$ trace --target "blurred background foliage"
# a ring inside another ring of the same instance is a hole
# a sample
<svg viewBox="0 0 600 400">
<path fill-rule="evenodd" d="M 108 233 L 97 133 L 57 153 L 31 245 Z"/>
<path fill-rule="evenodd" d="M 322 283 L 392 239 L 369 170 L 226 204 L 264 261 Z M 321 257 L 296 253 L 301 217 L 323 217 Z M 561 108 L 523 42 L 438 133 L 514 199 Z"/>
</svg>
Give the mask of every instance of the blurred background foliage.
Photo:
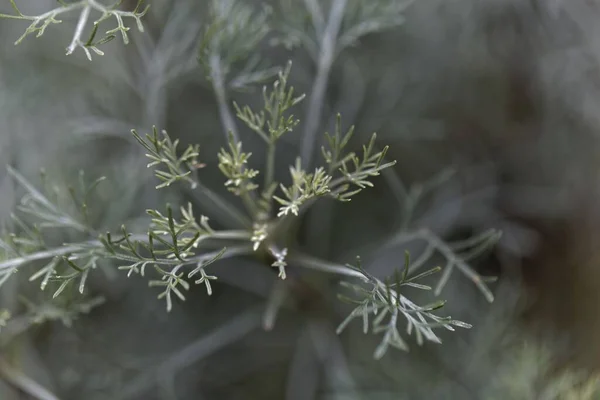
<svg viewBox="0 0 600 400">
<path fill-rule="evenodd" d="M 14 315 L 0 332 L 0 399 L 29 399 L 22 389 L 41 385 L 62 399 L 416 399 L 600 399 L 596 371 L 600 354 L 599 189 L 600 34 L 599 2 L 579 0 L 417 0 L 406 9 L 402 25 L 365 37 L 341 53 L 332 66 L 319 132 L 331 131 L 339 111 L 346 127 L 355 123 L 359 145 L 376 130 L 380 143 L 390 145 L 388 158 L 399 160 L 394 169 L 400 181 L 387 174 L 349 204 L 323 205 L 329 223 L 309 225 L 302 242 L 311 253 L 342 262 L 352 261 L 358 250 L 372 273 L 388 274 L 402 263 L 404 251 L 422 252 L 418 244 L 381 249 L 379 245 L 400 226 L 420 186 L 452 167 L 456 172 L 421 198 L 412 212 L 415 227 L 426 227 L 450 240 L 491 228 L 504 231 L 494 251 L 474 264 L 482 274 L 501 277 L 493 287 L 496 301 L 489 305 L 466 278 L 455 275 L 442 294 L 448 301 L 445 313 L 475 325 L 452 335 L 441 334 L 444 344 L 412 345 L 409 353 L 391 351 L 380 362 L 371 359 L 377 338 L 363 335 L 358 325 L 336 337 L 340 312 L 324 308 L 334 303 L 337 287 L 321 281 L 322 292 L 302 294 L 280 314 L 272 331 L 263 330 L 260 319 L 268 298 L 282 286 L 274 274 L 249 260 L 222 261 L 212 297 L 196 289 L 168 315 L 144 280 L 107 266 L 91 280 L 90 308 L 72 309 L 73 298 L 55 302 L 23 273 L 8 280 L 0 291 L 0 304 Z M 88 61 L 82 51 L 64 56 L 77 16 L 13 47 L 26 25 L 20 22 L 0 19 L 0 160 L 34 181 L 43 166 L 58 184 L 75 180 L 80 168 L 93 177 L 106 175 L 93 217 L 102 226 L 112 230 L 126 221 L 130 230 L 144 229 L 144 209 L 185 200 L 202 205 L 200 193 L 177 190 L 159 192 L 142 150 L 129 131 L 149 132 L 154 124 L 186 144 L 200 143 L 203 182 L 214 190 L 226 193 L 216 167 L 216 152 L 225 144 L 215 94 L 196 55 L 207 23 L 207 0 L 153 0 L 141 34 L 132 28 L 127 47 L 118 39 L 104 45 L 105 54 Z M 303 17 L 281 7 L 281 3 L 301 11 L 304 1 L 271 2 L 273 29 L 255 50 L 266 66 L 282 66 L 290 58 L 295 63 L 291 78 L 297 93 L 311 94 L 316 68 L 310 51 L 271 46 L 279 28 Z M 297 133 L 285 137 L 278 153 L 276 175 L 283 177 L 300 149 L 300 134 L 307 123 L 302 108 Z M 21 189 L 0 169 L 0 214 L 5 220 L 18 201 Z M 263 160 L 261 142 L 243 128 L 239 134 L 255 160 Z M 231 91 L 231 100 L 253 106 L 261 101 L 260 90 Z M 22 3 L 22 11 L 37 15 L 57 6 L 53 0 Z M 104 296 L 103 304 L 94 304 L 94 296 Z M 12 12 L 6 0 L 0 12 Z"/>
</svg>

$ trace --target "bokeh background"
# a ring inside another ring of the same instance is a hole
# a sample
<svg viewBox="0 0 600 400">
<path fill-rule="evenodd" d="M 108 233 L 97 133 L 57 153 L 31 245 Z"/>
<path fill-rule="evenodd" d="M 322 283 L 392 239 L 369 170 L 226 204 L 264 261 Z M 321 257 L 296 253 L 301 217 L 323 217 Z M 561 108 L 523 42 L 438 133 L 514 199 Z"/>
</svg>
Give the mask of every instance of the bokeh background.
<svg viewBox="0 0 600 400">
<path fill-rule="evenodd" d="M 371 272 L 384 275 L 401 265 L 405 249 L 418 253 L 423 248 L 400 246 L 383 250 L 377 246 L 397 230 L 405 212 L 407 187 L 424 183 L 450 168 L 457 172 L 424 197 L 414 211 L 413 227 L 427 227 L 447 239 L 458 239 L 493 227 L 504 232 L 498 245 L 473 265 L 483 274 L 501 277 L 492 287 L 497 300 L 490 305 L 464 276 L 455 273 L 442 295 L 448 302 L 444 312 L 474 325 L 473 329 L 442 336 L 444 344 L 411 345 L 411 352 L 390 351 L 380 362 L 371 358 L 378 338 L 361 334 L 360 322 L 338 337 L 334 331 L 348 309 L 336 302 L 337 285 L 328 278 L 318 284 L 322 290 L 284 308 L 271 332 L 261 328 L 261 315 L 271 294 L 281 285 L 271 271 L 250 260 L 224 261 L 218 265 L 220 279 L 211 298 L 197 287 L 168 314 L 144 278 L 127 278 L 109 265 L 90 280 L 91 293 L 107 300 L 66 327 L 60 319 L 32 325 L 18 325 L 31 312 L 53 303 L 24 272 L 7 281 L 0 290 L 0 303 L 14 314 L 12 322 L 0 332 L 0 399 L 30 399 L 14 385 L 9 372 L 19 371 L 63 399 L 479 399 L 593 398 L 561 391 L 584 381 L 592 387 L 600 358 L 599 186 L 600 102 L 600 3 L 595 0 L 417 0 L 406 10 L 402 26 L 366 37 L 340 55 L 333 67 L 326 93 L 321 131 L 332 130 L 337 111 L 342 114 L 344 126 L 356 125 L 357 147 L 376 130 L 380 144 L 390 145 L 388 158 L 399 160 L 393 171 L 400 180 L 384 176 L 349 204 L 326 204 L 327 227 L 307 231 L 301 241 L 308 252 L 339 262 L 351 262 L 358 248 Z M 146 227 L 145 209 L 187 200 L 202 208 L 202 194 L 175 189 L 158 192 L 143 152 L 129 133 L 132 128 L 148 133 L 154 124 L 185 143 L 201 143 L 204 183 L 225 195 L 215 156 L 225 143 L 214 94 L 196 57 L 206 20 L 207 0 L 152 0 L 143 35 L 132 28 L 129 46 L 116 39 L 105 46 L 106 55 L 89 62 L 81 51 L 65 57 L 77 16 L 49 28 L 41 38 L 30 37 L 17 47 L 12 45 L 27 26 L 19 21 L 0 20 L 0 216 L 5 220 L 23 193 L 6 174 L 4 165 L 11 165 L 34 182 L 42 166 L 59 186 L 76 179 L 79 168 L 91 176 L 109 177 L 97 199 L 95 219 L 108 230 L 127 222 L 132 231 Z M 316 67 L 304 50 L 269 46 L 268 39 L 257 51 L 267 64 L 277 66 L 293 59 L 291 80 L 297 92 L 310 94 Z M 298 152 L 303 121 L 294 134 L 288 134 L 279 149 L 276 174 L 283 179 Z M 251 132 L 241 129 L 242 140 L 259 168 L 265 150 Z M 38 14 L 57 6 L 55 0 L 21 1 L 23 13 Z M 230 94 L 240 104 L 260 105 L 260 90 Z M 219 224 L 221 220 L 216 210 L 199 208 Z M 2 1 L 0 12 L 11 12 L 9 1 Z M 294 113 L 303 120 L 306 102 Z"/>
</svg>

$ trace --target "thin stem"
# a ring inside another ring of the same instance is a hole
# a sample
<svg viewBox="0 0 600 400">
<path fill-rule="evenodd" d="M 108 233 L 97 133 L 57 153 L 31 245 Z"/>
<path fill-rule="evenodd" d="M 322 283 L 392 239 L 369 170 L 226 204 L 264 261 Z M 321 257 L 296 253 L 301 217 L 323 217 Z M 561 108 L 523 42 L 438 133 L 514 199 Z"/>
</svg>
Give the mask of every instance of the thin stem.
<svg viewBox="0 0 600 400">
<path fill-rule="evenodd" d="M 228 104 L 224 78 L 222 68 L 222 63 L 220 57 L 217 55 L 212 55 L 209 60 L 210 66 L 210 73 L 213 89 L 215 93 L 221 121 L 225 130 L 225 138 L 231 132 L 236 142 L 239 142 L 239 136 L 236 124 Z"/>
<path fill-rule="evenodd" d="M 327 256 L 330 249 L 332 234 L 332 229 L 334 213 L 334 201 L 323 201 L 317 203 L 312 207 L 311 212 L 307 216 L 307 226 L 306 230 L 307 234 L 307 244 L 315 254 L 322 256 Z"/>
<path fill-rule="evenodd" d="M 29 20 L 34 19 L 25 16 L 17 15 L 12 15 L 8 14 L 0 13 L 0 18 L 11 19 L 25 20 Z"/>
<path fill-rule="evenodd" d="M 350 400 L 356 400 L 362 397 L 357 394 L 355 378 L 352 375 L 341 341 L 339 337 L 335 332 L 335 328 L 331 326 L 329 321 L 319 320 L 313 320 L 308 323 L 307 328 L 312 339 L 315 350 L 318 357 L 324 368 L 327 385 L 332 390 L 339 390 L 340 386 L 344 388 L 344 393 L 343 398 Z"/>
<path fill-rule="evenodd" d="M 109 256 L 108 258 L 112 258 L 121 261 L 136 263 L 148 263 L 157 265 L 170 266 L 176 267 L 171 272 L 173 273 L 184 266 L 199 263 L 215 257 L 222 252 L 220 251 L 214 251 L 212 252 L 198 255 L 188 259 L 169 259 L 163 258 L 159 259 L 149 258 L 139 258 L 124 254 L 118 254 Z M 237 256 L 253 254 L 254 252 L 251 246 L 238 246 L 227 249 L 218 260 L 230 258 Z"/>
<path fill-rule="evenodd" d="M 251 245 L 246 246 L 235 246 L 227 249 L 222 255 L 219 259 L 220 260 L 231 258 L 238 256 L 253 254 L 254 252 Z M 208 260 L 213 258 L 220 254 L 222 250 L 218 250 L 200 255 L 189 260 L 193 263 L 195 263 L 199 261 Z"/>
<path fill-rule="evenodd" d="M 444 242 L 434 235 L 429 231 L 423 231 L 422 236 L 432 244 L 450 263 L 450 264 L 455 266 L 474 283 L 490 303 L 494 301 L 494 296 L 482 279 L 480 275 L 475 272 L 462 258 L 457 256 L 451 248 Z"/>
<path fill-rule="evenodd" d="M 216 95 L 220 118 L 224 128 L 225 128 L 226 141 L 230 132 L 234 140 L 237 144 L 240 141 L 237 127 L 229 106 L 226 92 L 225 81 L 223 74 L 221 58 L 218 55 L 214 54 L 209 59 L 212 84 Z M 247 210 L 253 218 L 256 214 L 256 201 L 253 193 L 246 193 L 241 196 Z"/>
<path fill-rule="evenodd" d="M 21 19 L 23 20 L 40 21 L 51 16 L 54 17 L 60 14 L 68 12 L 77 8 L 82 7 L 88 5 L 87 0 L 85 0 L 60 7 L 37 16 L 30 16 L 22 14 L 19 9 L 18 9 L 14 0 L 10 0 L 12 7 L 19 13 L 16 15 L 0 14 L 0 18 Z"/>
<path fill-rule="evenodd" d="M 82 35 L 90 15 L 91 7 L 90 5 L 86 5 L 83 9 L 80 15 L 76 28 L 72 41 L 67 50 L 67 55 L 72 54 L 75 50 L 81 43 L 81 37 Z"/>
<path fill-rule="evenodd" d="M 234 206 L 225 199 L 204 185 L 197 179 L 195 179 L 196 184 L 196 188 L 218 208 L 223 211 L 223 215 L 236 224 L 249 228 L 252 226 L 252 221 L 248 218 Z M 192 193 L 197 196 L 195 189 Z"/>
<path fill-rule="evenodd" d="M 98 240 L 93 240 L 72 244 L 68 244 L 64 246 L 53 249 L 40 251 L 19 257 L 10 259 L 0 262 L 0 271 L 13 268 L 17 268 L 22 265 L 27 263 L 69 254 L 80 251 L 84 249 L 92 247 L 103 248 L 103 244 Z M 213 233 L 208 239 L 226 240 L 235 239 L 249 240 L 250 236 L 249 232 L 232 230 L 233 231 L 223 231 Z M 245 253 L 246 251 L 251 252 L 251 246 L 243 247 L 243 252 L 241 247 L 232 248 L 228 252 L 236 255 L 241 252 Z M 147 235 L 138 235 L 129 236 L 131 240 L 144 242 L 148 239 Z M 122 255 L 112 257 L 126 261 L 139 261 L 138 259 Z M 179 260 L 161 260 L 174 265 L 182 262 Z M 200 258 L 207 256 L 205 255 L 200 255 L 187 261 L 191 262 L 195 262 Z"/>
<path fill-rule="evenodd" d="M 0 358 L 0 374 L 5 380 L 13 385 L 32 398 L 39 400 L 59 400 L 58 397 L 19 370 L 9 364 L 4 358 Z"/>
<path fill-rule="evenodd" d="M 359 278 L 365 281 L 365 276 L 359 271 L 343 265 L 327 261 L 297 252 L 292 252 L 287 256 L 288 264 L 292 265 L 294 263 L 299 266 L 320 271 L 342 275 L 350 277 Z"/>
<path fill-rule="evenodd" d="M 494 302 L 494 296 L 482 278 L 461 256 L 456 254 L 452 248 L 431 231 L 427 229 L 421 229 L 414 232 L 402 232 L 392 237 L 374 251 L 376 253 L 380 251 L 397 245 L 410 243 L 416 240 L 423 240 L 436 251 L 440 253 L 447 261 L 443 277 L 447 279 L 447 269 L 456 267 L 473 282 L 482 293 L 488 302 Z M 435 289 L 439 295 L 443 285 Z M 431 251 L 427 246 L 425 252 Z M 360 253 L 360 250 L 353 250 Z M 418 263 L 423 263 L 420 259 Z"/>
<path fill-rule="evenodd" d="M 271 185 L 274 179 L 275 158 L 276 154 L 275 149 L 276 151 L 275 143 L 272 139 L 268 145 L 267 153 L 265 178 L 264 185 L 264 190 L 267 190 Z"/>
<path fill-rule="evenodd" d="M 211 234 L 210 238 L 226 240 L 229 239 L 236 239 L 249 240 L 252 236 L 250 232 L 242 230 L 232 230 L 228 231 L 223 231 L 215 232 Z"/>
<path fill-rule="evenodd" d="M 16 268 L 26 263 L 68 254 L 73 252 L 80 251 L 85 246 L 101 246 L 101 241 L 89 241 L 87 242 L 65 246 L 50 250 L 46 250 L 33 253 L 20 257 L 14 258 L 0 262 L 0 271 L 7 269 Z"/>
<path fill-rule="evenodd" d="M 253 192 L 246 192 L 240 195 L 245 207 L 253 220 L 257 217 L 258 209 L 252 195 Z"/>
<path fill-rule="evenodd" d="M 320 42 L 320 50 L 316 77 L 312 87 L 308 110 L 305 118 L 306 124 L 304 128 L 301 149 L 301 155 L 302 163 L 307 169 L 311 168 L 313 154 L 316 142 L 316 135 L 321 121 L 325 95 L 329 80 L 329 76 L 335 57 L 337 38 L 341 25 L 347 0 L 335 0 L 331 8 L 328 19 L 327 24 Z"/>
<path fill-rule="evenodd" d="M 286 282 L 282 280 L 278 280 L 273 286 L 272 291 L 267 301 L 267 305 L 263 315 L 263 320 L 262 324 L 265 331 L 270 331 L 274 328 L 277 317 L 281 309 L 288 294 L 289 290 Z"/>
</svg>

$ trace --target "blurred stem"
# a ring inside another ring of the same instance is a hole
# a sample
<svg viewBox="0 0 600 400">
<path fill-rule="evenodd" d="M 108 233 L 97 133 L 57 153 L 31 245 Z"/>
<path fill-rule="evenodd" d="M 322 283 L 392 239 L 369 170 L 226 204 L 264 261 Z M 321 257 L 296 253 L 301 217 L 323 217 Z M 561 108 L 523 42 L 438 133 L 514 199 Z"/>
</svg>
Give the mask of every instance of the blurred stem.
<svg viewBox="0 0 600 400">
<path fill-rule="evenodd" d="M 261 321 L 261 309 L 252 308 L 242 312 L 234 317 L 229 321 L 211 332 L 175 352 L 163 362 L 150 368 L 135 378 L 124 388 L 110 398 L 117 400 L 135 399 L 144 398 L 144 394 L 154 387 L 157 383 L 157 378 L 165 374 L 171 374 L 175 376 L 179 372 L 210 356 L 219 350 L 240 340 L 259 326 Z"/>
<path fill-rule="evenodd" d="M 213 204 L 223 212 L 224 217 L 231 221 L 233 225 L 240 225 L 249 229 L 252 225 L 252 221 L 248 218 L 234 206 L 225 199 L 201 183 L 199 179 L 195 179 L 196 185 L 196 189 L 199 189 L 205 197 L 209 199 Z M 196 190 L 191 192 L 197 196 Z M 204 199 L 200 199 L 202 202 Z"/>
<path fill-rule="evenodd" d="M 58 256 L 62 256 L 76 251 L 80 251 L 83 246 L 93 246 L 95 245 L 100 246 L 102 245 L 100 241 L 89 241 L 81 243 L 62 247 L 54 249 L 41 251 L 19 257 L 13 258 L 0 262 L 0 270 L 16 268 L 26 263 L 50 258 Z"/>
<path fill-rule="evenodd" d="M 428 229 L 424 228 L 411 232 L 406 232 L 402 231 L 394 235 L 383 243 L 375 248 L 354 249 L 352 254 L 367 252 L 374 254 L 378 254 L 387 249 L 403 244 L 407 244 L 417 240 L 421 240 L 427 243 L 424 252 L 426 255 L 436 251 L 444 257 L 446 261 L 446 265 L 443 269 L 442 284 L 436 287 L 436 295 L 438 295 L 448 279 L 452 269 L 456 268 L 469 279 L 470 279 L 490 303 L 494 301 L 494 296 L 482 277 L 465 261 L 461 255 L 455 253 L 452 247 L 451 247 L 437 235 Z M 424 265 L 423 257 L 418 257 L 415 267 Z"/>
<path fill-rule="evenodd" d="M 323 108 L 326 90 L 328 85 L 330 72 L 335 58 L 337 38 L 341 25 L 347 0 L 334 0 L 330 10 L 326 26 L 321 37 L 320 44 L 320 50 L 317 68 L 317 73 L 312 87 L 308 109 L 305 119 L 306 123 L 302 136 L 301 153 L 302 163 L 306 169 L 310 169 L 312 164 L 312 159 L 316 142 L 316 134 L 321 122 Z"/>
<path fill-rule="evenodd" d="M 323 31 L 325 22 L 323 17 L 323 13 L 318 1 L 316 0 L 304 0 L 305 6 L 310 15 L 313 26 L 317 35 L 321 35 Z"/>
<path fill-rule="evenodd" d="M 59 398 L 35 381 L 8 363 L 4 358 L 0 357 L 0 375 L 5 380 L 32 398 L 39 400 L 59 400 Z"/>
<path fill-rule="evenodd" d="M 272 291 L 267 301 L 267 305 L 263 315 L 263 329 L 267 331 L 271 331 L 275 325 L 276 319 L 282 307 L 287 296 L 289 291 L 287 282 L 282 280 L 277 280 L 273 286 Z"/>
<path fill-rule="evenodd" d="M 221 121 L 225 130 L 225 136 L 226 140 L 230 131 L 236 142 L 239 142 L 239 136 L 235 122 L 228 104 L 227 94 L 226 93 L 225 82 L 223 74 L 221 58 L 217 55 L 212 55 L 209 60 L 210 66 L 210 73 L 213 89 L 215 93 Z"/>
<path fill-rule="evenodd" d="M 258 212 L 258 208 L 255 201 L 252 196 L 253 192 L 246 192 L 240 195 L 245 207 L 253 220 L 254 220 Z"/>
<path fill-rule="evenodd" d="M 225 78 L 223 74 L 223 67 L 220 55 L 214 54 L 209 57 L 210 69 L 210 73 L 213 89 L 216 95 L 220 118 L 224 128 L 225 128 L 225 137 L 228 141 L 228 135 L 230 132 L 237 144 L 240 140 L 236 124 L 228 104 L 225 81 Z M 253 192 L 242 194 L 241 198 L 244 204 L 251 217 L 254 218 L 257 210 L 255 197 Z"/>
</svg>

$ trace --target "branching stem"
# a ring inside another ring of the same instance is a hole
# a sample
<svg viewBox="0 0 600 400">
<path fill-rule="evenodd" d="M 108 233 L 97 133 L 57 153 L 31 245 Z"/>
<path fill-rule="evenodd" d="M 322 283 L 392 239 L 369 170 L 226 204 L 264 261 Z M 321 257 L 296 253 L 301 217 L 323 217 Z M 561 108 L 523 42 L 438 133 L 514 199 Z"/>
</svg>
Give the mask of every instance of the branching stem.
<svg viewBox="0 0 600 400">
<path fill-rule="evenodd" d="M 77 24 L 76 29 L 71 42 L 67 49 L 67 55 L 72 54 L 75 50 L 81 43 L 81 39 L 84 30 L 88 21 L 91 9 L 91 7 L 88 3 L 83 9 L 81 13 Z"/>
<path fill-rule="evenodd" d="M 391 238 L 378 248 L 381 250 L 402 244 L 406 244 L 418 240 L 424 240 L 428 245 L 425 249 L 426 253 L 430 253 L 432 249 L 440 253 L 447 261 L 446 266 L 444 269 L 443 278 L 447 280 L 449 272 L 454 267 L 458 268 L 463 274 L 469 278 L 482 293 L 488 302 L 493 302 L 495 297 L 480 275 L 458 255 L 454 251 L 453 249 L 430 230 L 425 228 L 412 232 L 401 232 Z M 443 285 L 436 286 L 436 295 L 440 295 L 439 294 Z M 424 261 L 419 256 L 419 265 L 423 265 Z"/>
<path fill-rule="evenodd" d="M 62 256 L 79 251 L 86 248 L 103 248 L 103 244 L 98 240 L 89 241 L 72 244 L 68 244 L 64 246 L 53 249 L 40 251 L 19 257 L 13 258 L 0 262 L 0 271 L 8 269 L 17 268 L 26 263 Z M 228 231 L 214 232 L 209 239 L 226 240 L 238 239 L 245 240 L 249 240 L 250 236 L 250 232 L 239 230 L 241 231 Z M 129 238 L 134 241 L 138 241 L 143 242 L 147 241 L 147 235 L 133 235 Z M 175 265 L 181 263 L 179 260 L 167 260 Z M 127 258 L 126 261 L 136 261 L 136 258 Z M 251 253 L 251 247 L 248 245 L 248 253 Z M 126 260 L 123 257 L 119 256 L 117 258 Z M 196 259 L 190 259 L 192 263 Z M 197 257 L 203 257 L 206 255 L 201 255 Z M 246 248 L 243 249 L 245 253 Z M 233 248 L 229 250 L 235 250 Z"/>
</svg>

